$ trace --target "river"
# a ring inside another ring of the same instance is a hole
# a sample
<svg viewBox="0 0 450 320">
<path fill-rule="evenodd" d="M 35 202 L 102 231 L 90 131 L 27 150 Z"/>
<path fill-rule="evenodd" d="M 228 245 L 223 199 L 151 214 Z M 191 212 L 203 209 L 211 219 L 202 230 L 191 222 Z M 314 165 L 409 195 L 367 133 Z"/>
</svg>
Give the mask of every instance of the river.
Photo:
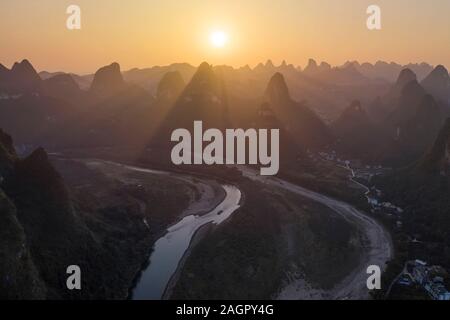
<svg viewBox="0 0 450 320">
<path fill-rule="evenodd" d="M 239 204 L 241 197 L 241 193 L 239 189 L 233 186 L 227 185 L 223 185 L 226 195 L 223 201 L 213 210 L 203 215 L 192 215 L 184 217 L 182 220 L 167 229 L 167 233 L 154 244 L 153 251 L 149 259 L 149 265 L 143 272 L 132 294 L 133 300 L 157 300 L 161 299 L 171 278 L 175 273 L 196 232 L 203 226 L 210 223 L 218 225 L 226 220 L 239 208 Z"/>
<path fill-rule="evenodd" d="M 241 192 L 236 186 L 223 185 L 226 195 L 222 202 L 217 207 L 202 215 L 190 215 L 183 218 L 177 223 L 168 228 L 166 234 L 155 242 L 148 266 L 143 272 L 132 294 L 132 298 L 136 300 L 158 300 L 162 298 L 168 284 L 178 268 L 180 262 L 188 249 L 195 234 L 203 226 L 210 223 L 218 225 L 228 219 L 239 207 Z M 275 177 L 264 177 L 259 175 L 253 170 L 244 166 L 237 166 L 243 175 L 252 180 L 257 181 L 275 188 L 281 188 L 326 205 L 356 227 L 365 234 L 367 242 L 359 267 L 346 277 L 343 281 L 330 291 L 321 296 L 330 299 L 368 299 L 369 295 L 366 285 L 367 274 L 365 269 L 370 265 L 378 265 L 381 269 L 385 269 L 385 263 L 391 259 L 393 254 L 392 244 L 388 232 L 374 219 L 346 203 L 309 190 Z M 300 299 L 305 298 L 298 284 L 293 283 L 280 292 L 279 298 L 286 299 Z M 117 164 L 130 170 L 158 174 L 170 174 L 166 172 Z"/>
</svg>

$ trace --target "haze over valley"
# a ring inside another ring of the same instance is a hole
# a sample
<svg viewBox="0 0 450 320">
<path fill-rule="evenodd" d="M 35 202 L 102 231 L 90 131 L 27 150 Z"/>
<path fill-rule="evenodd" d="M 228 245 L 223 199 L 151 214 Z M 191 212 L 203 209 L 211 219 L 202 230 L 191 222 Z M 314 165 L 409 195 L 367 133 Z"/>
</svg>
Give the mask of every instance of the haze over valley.
<svg viewBox="0 0 450 320">
<path fill-rule="evenodd" d="M 1 188 L 3 220 L 9 226 L 2 236 L 2 256 L 8 263 L 2 267 L 1 295 L 7 298 L 90 298 L 275 299 L 364 299 L 378 295 L 365 289 L 365 266 L 376 263 L 389 272 L 395 269 L 394 253 L 411 256 L 418 254 L 404 247 L 402 237 L 421 239 L 420 257 L 448 266 L 450 255 L 435 255 L 427 247 L 432 243 L 446 252 L 447 197 L 444 191 L 438 200 L 431 200 L 437 207 L 425 217 L 418 218 L 422 199 L 408 200 L 398 194 L 418 183 L 440 190 L 449 178 L 449 140 L 446 119 L 449 115 L 450 78 L 445 67 L 424 64 L 404 66 L 380 62 L 374 65 L 353 62 L 337 67 L 311 60 L 303 70 L 286 63 L 276 67 L 269 61 L 252 69 L 210 65 L 206 62 L 197 67 L 182 63 L 122 72 L 117 62 L 103 67 L 92 75 L 38 72 L 27 59 L 14 64 L 11 69 L 0 66 Z M 280 130 L 280 171 L 277 178 L 259 178 L 250 166 L 176 166 L 170 162 L 170 134 L 176 127 L 191 130 L 195 120 L 202 120 L 204 128 L 276 128 Z M 180 234 L 185 244 L 158 291 L 151 291 L 153 281 L 143 282 L 152 272 L 161 273 L 156 259 L 172 258 L 172 250 L 180 250 L 181 243 L 158 254 L 158 240 L 178 222 L 192 228 L 189 239 Z M 86 291 L 65 291 L 65 266 L 76 263 L 91 270 L 83 281 Z M 373 204 L 390 201 L 399 206 L 397 211 Z M 243 196 L 228 201 L 231 186 Z M 207 219 L 208 215 L 226 219 L 227 223 Z M 423 227 L 416 219 L 427 219 L 429 227 Z M 349 179 L 349 168 L 355 175 L 357 180 Z M 205 216 L 194 226 L 192 219 Z M 397 230 L 393 240 L 388 230 Z M 398 178 L 408 175 L 408 183 Z"/>
</svg>

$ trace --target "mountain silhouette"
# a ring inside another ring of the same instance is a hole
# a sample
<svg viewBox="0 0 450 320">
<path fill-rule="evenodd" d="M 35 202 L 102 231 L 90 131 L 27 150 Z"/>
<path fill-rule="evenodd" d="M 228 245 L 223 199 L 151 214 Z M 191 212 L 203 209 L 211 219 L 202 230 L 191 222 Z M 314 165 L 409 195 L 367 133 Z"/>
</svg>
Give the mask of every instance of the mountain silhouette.
<svg viewBox="0 0 450 320">
<path fill-rule="evenodd" d="M 105 97 L 111 96 L 115 94 L 119 91 L 123 90 L 126 85 L 121 73 L 120 66 L 118 63 L 112 63 L 112 64 L 101 68 L 96 72 L 92 83 L 90 88 L 90 92 L 96 96 Z"/>
<path fill-rule="evenodd" d="M 48 96 L 60 99 L 72 103 L 76 101 L 78 102 L 78 105 L 84 102 L 83 100 L 87 97 L 87 93 L 79 88 L 78 84 L 71 75 L 67 74 L 59 74 L 42 81 L 42 85 L 44 93 Z"/>
<path fill-rule="evenodd" d="M 13 66 L 10 73 L 11 80 L 25 86 L 30 86 L 40 82 L 40 78 L 38 74 L 32 65 L 29 61 L 26 59 L 19 63 L 16 62 Z"/>
<path fill-rule="evenodd" d="M 418 80 L 412 80 L 404 86 L 398 99 L 397 106 L 390 115 L 387 121 L 396 128 L 407 121 L 415 114 L 417 110 L 417 106 L 421 103 L 426 93 L 425 89 L 416 81 Z"/>
<path fill-rule="evenodd" d="M 318 148 L 331 143 L 332 139 L 331 135 L 327 127 L 318 116 L 303 103 L 294 102 L 291 97 L 286 83 L 284 77 L 281 73 L 275 73 L 270 80 L 265 92 L 265 99 L 270 105 L 277 118 L 286 130 L 293 138 L 297 143 L 304 147 Z"/>
<path fill-rule="evenodd" d="M 337 138 L 337 142 L 336 147 L 340 152 L 353 158 L 363 159 L 367 162 L 378 160 L 385 151 L 392 148 L 392 140 L 380 130 L 380 128 L 372 122 L 368 114 L 362 106 L 360 101 L 355 100 L 345 109 L 337 120 L 331 124 L 332 131 Z"/>
<path fill-rule="evenodd" d="M 372 125 L 366 112 L 362 107 L 360 101 L 356 100 L 351 103 L 349 107 L 345 109 L 341 115 L 333 124 L 334 129 L 340 134 L 346 134 L 350 133 L 355 134 L 354 130 L 359 128 L 363 131 L 369 129 Z"/>
<path fill-rule="evenodd" d="M 193 135 L 193 129 L 194 121 L 202 121 L 203 129 L 215 128 L 223 131 L 230 127 L 230 123 L 228 105 L 228 95 L 225 83 L 219 71 L 215 72 L 213 67 L 204 61 L 198 68 L 190 81 L 186 86 L 173 105 L 168 111 L 152 139 L 150 144 L 166 149 L 174 144 L 171 140 L 171 135 L 174 130 L 181 128 L 187 129 Z"/>
<path fill-rule="evenodd" d="M 308 62 L 307 66 L 304 68 L 303 73 L 307 75 L 313 75 L 317 74 L 320 70 L 317 63 L 314 59 L 309 59 Z"/>
<path fill-rule="evenodd" d="M 227 94 L 224 82 L 214 71 L 211 65 L 204 61 L 199 67 L 194 75 L 176 102 L 172 110 L 166 120 L 166 124 L 172 128 L 191 128 L 195 120 L 199 120 L 203 121 L 204 128 L 217 128 L 221 129 L 226 128 L 228 113 Z"/>
<path fill-rule="evenodd" d="M 282 104 L 289 102 L 291 102 L 291 99 L 288 88 L 283 75 L 280 73 L 275 73 L 270 80 L 268 84 L 266 89 L 265 94 L 269 101 L 273 103 Z"/>
<path fill-rule="evenodd" d="M 418 79 L 423 79 L 427 75 L 428 75 L 433 68 L 432 66 L 426 63 L 414 64 L 401 65 L 397 63 L 392 62 L 388 63 L 384 61 L 378 61 L 374 64 L 368 63 L 363 63 L 356 69 L 360 72 L 367 77 L 374 79 L 378 79 L 391 82 L 395 82 L 397 79 L 400 72 L 405 69 L 409 69 L 416 74 Z"/>
<path fill-rule="evenodd" d="M 415 73 L 411 70 L 407 68 L 402 70 L 401 70 L 395 83 L 384 97 L 383 99 L 386 105 L 391 105 L 389 106 L 394 107 L 398 102 L 398 100 L 402 94 L 402 92 L 405 86 L 413 81 L 417 81 L 417 77 Z"/>
<path fill-rule="evenodd" d="M 414 113 L 405 123 L 400 126 L 400 132 L 399 137 L 400 141 L 405 142 L 413 147 L 418 147 L 420 151 L 428 147 L 433 143 L 442 124 L 442 116 L 440 109 L 433 96 L 427 94 L 421 100 Z"/>
<path fill-rule="evenodd" d="M 450 100 L 450 77 L 447 70 L 443 65 L 439 65 L 421 82 L 422 86 L 426 89 L 428 93 L 432 94 L 435 98 L 447 104 Z"/>
<path fill-rule="evenodd" d="M 61 178 L 51 164 L 45 151 L 40 148 L 24 159 L 19 159 L 12 148 L 12 139 L 0 131 L 0 150 L 8 149 L 12 156 L 9 160 L 11 170 L 0 186 L 0 221 L 2 221 L 2 229 L 7 228 L 8 232 L 0 231 L 0 248 L 12 249 L 17 250 L 10 256 L 1 256 L 5 251 L 0 249 L 0 256 L 4 262 L 0 268 L 0 275 L 10 274 L 11 282 L 0 282 L 0 288 L 9 285 L 11 292 L 2 290 L 0 296 L 14 294 L 32 299 L 42 299 L 53 295 L 49 292 L 62 285 L 62 276 L 57 275 L 61 263 L 68 263 L 66 259 L 57 261 L 62 257 L 61 253 L 72 249 L 74 242 L 83 247 L 83 228 L 77 220 L 72 209 L 67 190 Z M 18 269 L 3 270 L 4 266 L 14 266 Z M 0 157 L 0 167 L 5 166 L 5 159 Z M 77 256 L 76 251 L 71 251 L 72 259 Z M 26 273 L 16 277 L 16 272 Z M 22 279 L 28 281 L 26 285 L 22 283 Z M 18 259 L 11 259 L 19 254 Z"/>
<path fill-rule="evenodd" d="M 46 295 L 46 288 L 32 259 L 31 255 L 27 242 L 27 236 L 18 216 L 17 208 L 11 199 L 5 193 L 3 189 L 4 180 L 9 179 L 14 173 L 14 167 L 18 160 L 15 150 L 14 150 L 11 137 L 0 129 L 0 224 L 2 227 L 0 229 L 0 275 L 2 275 L 2 281 L 0 281 L 0 298 L 5 299 L 15 299 L 19 298 L 28 299 L 44 299 Z"/>
<path fill-rule="evenodd" d="M 163 77 L 159 83 L 157 87 L 157 91 L 156 95 L 157 99 L 162 100 L 170 100 L 178 98 L 178 97 L 183 90 L 186 85 L 179 71 L 173 71 L 171 72 L 167 72 Z"/>
<path fill-rule="evenodd" d="M 3 66 L 0 67 L 0 92 L 2 91 L 9 94 L 38 93 L 40 90 L 41 80 L 38 74 L 34 68 L 29 61 L 25 59 L 20 62 L 14 63 L 13 67 L 9 70 Z"/>
<path fill-rule="evenodd" d="M 450 177 L 450 118 L 448 118 L 441 129 L 437 138 L 433 146 L 430 151 L 426 154 L 422 160 L 418 165 L 417 170 L 428 173 L 439 173 L 446 176 Z"/>
</svg>

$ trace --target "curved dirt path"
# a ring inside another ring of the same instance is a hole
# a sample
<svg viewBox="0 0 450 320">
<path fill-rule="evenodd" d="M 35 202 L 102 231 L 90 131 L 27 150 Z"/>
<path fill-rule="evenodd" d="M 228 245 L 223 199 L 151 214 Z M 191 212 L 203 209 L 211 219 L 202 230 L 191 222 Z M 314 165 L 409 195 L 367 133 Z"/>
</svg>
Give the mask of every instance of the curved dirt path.
<svg viewBox="0 0 450 320">
<path fill-rule="evenodd" d="M 390 235 L 384 227 L 374 219 L 347 203 L 340 201 L 275 177 L 269 177 L 261 176 L 255 171 L 246 167 L 238 167 L 245 176 L 251 179 L 268 185 L 286 190 L 307 198 L 318 202 L 328 207 L 356 226 L 366 237 L 366 242 L 363 250 L 363 254 L 359 266 L 349 275 L 331 290 L 312 289 L 304 279 L 294 280 L 280 292 L 278 298 L 283 299 L 370 299 L 369 291 L 367 288 L 366 282 L 369 275 L 366 272 L 368 266 L 373 265 L 377 265 L 384 271 L 387 262 L 392 259 L 393 251 L 393 247 Z"/>
</svg>

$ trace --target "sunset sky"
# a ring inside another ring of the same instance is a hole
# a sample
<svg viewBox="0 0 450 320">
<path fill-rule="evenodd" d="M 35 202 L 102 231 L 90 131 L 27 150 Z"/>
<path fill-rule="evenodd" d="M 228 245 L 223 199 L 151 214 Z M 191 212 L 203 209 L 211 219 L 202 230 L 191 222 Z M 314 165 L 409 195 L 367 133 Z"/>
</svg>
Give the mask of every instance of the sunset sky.
<svg viewBox="0 0 450 320">
<path fill-rule="evenodd" d="M 150 0 L 38 0 L 2 0 L 0 6 L 0 62 L 9 68 L 16 61 L 26 58 L 30 60 L 38 70 L 57 71 L 61 70 L 80 73 L 89 73 L 113 61 L 119 62 L 124 70 L 132 68 L 186 62 L 196 65 L 205 60 L 214 64 L 227 64 L 235 66 L 252 65 L 271 59 L 277 64 L 284 59 L 289 63 L 304 66 L 310 57 L 336 65 L 351 60 L 374 62 L 378 60 L 395 61 L 400 63 L 425 62 L 450 66 L 450 0 L 425 0 L 247 0 L 208 1 Z M 382 31 L 369 31 L 366 27 L 366 9 L 371 4 L 378 4 L 382 10 Z M 71 31 L 66 28 L 66 8 L 72 4 L 80 5 L 82 12 L 82 30 Z M 214 46 L 211 42 L 211 34 L 218 31 L 225 33 L 228 41 L 222 46 Z"/>
</svg>

